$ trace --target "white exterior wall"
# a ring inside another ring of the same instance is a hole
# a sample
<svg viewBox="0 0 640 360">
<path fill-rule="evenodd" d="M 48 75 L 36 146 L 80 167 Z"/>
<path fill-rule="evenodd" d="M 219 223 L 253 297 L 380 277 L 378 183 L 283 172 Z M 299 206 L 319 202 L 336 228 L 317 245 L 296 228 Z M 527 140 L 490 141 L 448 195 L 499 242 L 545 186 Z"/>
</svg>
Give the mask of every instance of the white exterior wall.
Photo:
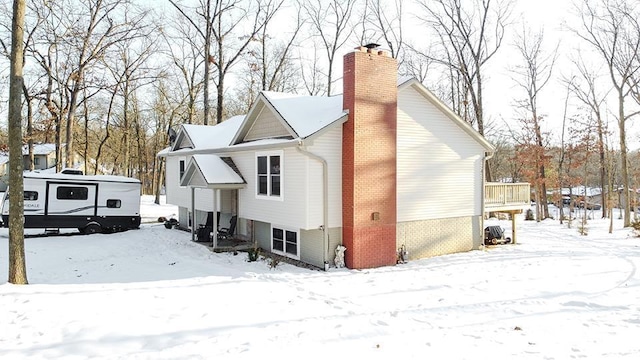
<svg viewBox="0 0 640 360">
<path fill-rule="evenodd" d="M 166 200 L 168 204 L 176 205 L 191 210 L 191 187 L 181 187 L 180 184 L 179 164 L 180 160 L 185 160 L 185 168 L 189 161 L 191 156 L 168 156 L 166 159 L 166 176 L 165 180 L 166 192 Z M 206 211 L 213 211 L 213 190 L 196 188 L 195 191 L 195 205 L 196 209 Z"/>
<path fill-rule="evenodd" d="M 466 132 L 456 125 L 434 105 L 411 87 L 400 90 L 398 97 L 398 121 L 397 200 L 398 222 L 472 216 L 481 214 L 482 177 L 483 147 L 470 137 Z"/>
<path fill-rule="evenodd" d="M 327 161 L 328 169 L 328 207 L 328 228 L 342 227 L 342 125 L 337 125 L 314 140 L 312 145 L 308 146 L 307 150 L 323 158 Z M 311 191 L 309 221 L 312 225 L 317 218 L 321 223 L 323 214 L 322 201 L 323 180 L 321 163 L 315 160 L 311 160 L 309 168 L 309 189 L 319 189 Z"/>
<path fill-rule="evenodd" d="M 257 197 L 257 184 L 256 153 L 267 154 L 271 151 L 245 152 L 232 155 L 233 160 L 247 182 L 246 187 L 238 191 L 239 199 L 239 217 L 297 229 L 307 229 L 306 215 L 308 206 L 306 193 L 308 176 L 306 172 L 308 159 L 292 147 L 283 150 L 281 161 L 282 176 L 281 199 Z"/>
<path fill-rule="evenodd" d="M 256 184 L 256 157 L 258 153 L 270 154 L 270 151 L 246 152 L 231 156 L 247 182 L 246 188 L 239 191 L 239 217 L 255 220 L 291 228 L 309 230 L 318 229 L 323 223 L 323 186 L 322 163 L 306 155 L 292 147 L 284 149 L 281 167 L 283 168 L 282 200 L 260 198 L 256 196 L 257 191 Z M 341 226 L 341 201 L 342 197 L 341 188 L 341 142 L 342 126 L 337 126 L 313 141 L 305 150 L 323 158 L 327 161 L 329 178 L 329 227 Z"/>
</svg>

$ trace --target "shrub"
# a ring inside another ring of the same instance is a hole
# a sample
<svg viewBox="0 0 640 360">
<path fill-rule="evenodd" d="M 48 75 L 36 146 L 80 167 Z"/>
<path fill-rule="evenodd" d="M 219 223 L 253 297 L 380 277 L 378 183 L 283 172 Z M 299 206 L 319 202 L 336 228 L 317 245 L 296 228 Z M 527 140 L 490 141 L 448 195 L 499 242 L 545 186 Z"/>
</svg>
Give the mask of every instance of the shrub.
<svg viewBox="0 0 640 360">
<path fill-rule="evenodd" d="M 260 248 L 255 245 L 254 246 L 254 247 L 248 250 L 248 261 L 251 262 L 257 261 L 259 257 L 260 253 Z"/>
<path fill-rule="evenodd" d="M 635 219 L 635 220 L 631 222 L 632 232 L 636 237 L 640 237 L 640 219 Z"/>
</svg>

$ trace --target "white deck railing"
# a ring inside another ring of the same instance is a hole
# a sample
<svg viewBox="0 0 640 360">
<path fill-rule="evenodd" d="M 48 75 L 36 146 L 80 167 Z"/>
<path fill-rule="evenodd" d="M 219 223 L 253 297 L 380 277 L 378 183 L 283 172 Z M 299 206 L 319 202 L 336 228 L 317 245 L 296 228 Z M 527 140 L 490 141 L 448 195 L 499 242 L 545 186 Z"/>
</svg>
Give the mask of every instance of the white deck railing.
<svg viewBox="0 0 640 360">
<path fill-rule="evenodd" d="M 491 182 L 489 183 L 485 183 L 485 212 L 494 211 L 521 210 L 529 206 L 530 204 L 530 183 L 497 183 Z"/>
</svg>

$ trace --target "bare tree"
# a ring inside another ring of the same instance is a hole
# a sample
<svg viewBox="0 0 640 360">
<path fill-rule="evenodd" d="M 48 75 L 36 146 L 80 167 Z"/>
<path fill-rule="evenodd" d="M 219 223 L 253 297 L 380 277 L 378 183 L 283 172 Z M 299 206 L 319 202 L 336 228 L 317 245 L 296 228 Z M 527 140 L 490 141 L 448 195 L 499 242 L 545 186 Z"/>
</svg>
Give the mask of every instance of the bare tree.
<svg viewBox="0 0 640 360">
<path fill-rule="evenodd" d="M 403 0 L 397 0 L 386 1 L 378 0 L 365 0 L 365 5 L 363 11 L 363 29 L 361 37 L 361 44 L 381 41 L 389 51 L 392 57 L 398 59 L 398 66 L 401 67 L 405 57 L 401 55 L 404 49 L 403 26 Z"/>
<path fill-rule="evenodd" d="M 132 100 L 135 96 L 135 92 L 141 87 L 155 80 L 157 74 L 151 70 L 150 66 L 147 61 L 154 54 L 156 47 L 153 34 L 145 30 L 140 39 L 124 41 L 114 45 L 117 50 L 117 58 L 110 61 L 110 64 L 105 65 L 115 80 L 116 93 L 122 97 L 122 113 L 120 127 L 122 135 L 123 173 L 127 176 L 133 176 L 130 153 L 131 147 L 131 134 L 132 126 L 138 113 L 132 110 L 133 105 Z"/>
<path fill-rule="evenodd" d="M 172 21 L 170 29 L 160 32 L 166 44 L 166 50 L 173 67 L 180 74 L 175 76 L 174 84 L 178 84 L 178 89 L 183 93 L 181 103 L 186 102 L 186 116 L 183 115 L 183 122 L 190 124 L 194 123 L 196 115 L 197 104 L 196 102 L 204 86 L 204 78 L 201 74 L 202 66 L 206 67 L 205 60 L 201 55 L 197 32 L 193 27 L 189 25 L 184 17 L 180 17 L 173 22 Z"/>
<path fill-rule="evenodd" d="M 332 95 L 332 87 L 334 80 L 333 76 L 334 64 L 338 52 L 350 37 L 353 31 L 353 27 L 351 21 L 356 0 L 305 0 L 304 7 L 316 36 L 319 40 L 326 56 L 328 69 L 326 73 L 327 81 L 326 95 Z"/>
<path fill-rule="evenodd" d="M 239 113 L 245 113 L 253 103 L 259 91 L 297 92 L 300 88 L 301 79 L 300 70 L 294 58 L 294 50 L 298 47 L 299 39 L 304 22 L 302 8 L 294 8 L 293 18 L 288 14 L 287 19 L 291 19 L 291 28 L 281 28 L 279 37 L 273 37 L 268 34 L 273 32 L 268 23 L 263 27 L 253 44 L 249 46 L 243 58 L 246 66 L 246 71 L 240 78 L 240 85 L 236 87 L 236 105 L 232 112 Z"/>
<path fill-rule="evenodd" d="M 514 79 L 518 86 L 525 91 L 526 95 L 522 100 L 517 101 L 517 105 L 526 112 L 530 120 L 531 128 L 534 133 L 535 142 L 538 147 L 536 163 L 538 170 L 536 194 L 536 204 L 537 218 L 549 218 L 549 213 L 546 195 L 547 191 L 545 164 L 544 158 L 546 158 L 543 135 L 540 124 L 542 117 L 539 109 L 538 98 L 541 91 L 548 83 L 551 78 L 553 67 L 557 58 L 557 47 L 546 55 L 543 46 L 544 35 L 542 31 L 533 33 L 524 26 L 522 33 L 517 35 L 515 46 L 521 58 L 522 63 L 515 66 L 514 71 Z"/>
<path fill-rule="evenodd" d="M 217 71 L 217 76 L 215 80 L 217 91 L 216 123 L 222 122 L 224 115 L 224 101 L 225 79 L 229 72 L 252 41 L 256 41 L 260 31 L 272 18 L 282 5 L 283 0 L 200 0 L 197 14 L 204 22 L 204 27 L 198 25 L 199 21 L 196 17 L 189 14 L 185 6 L 181 6 L 173 0 L 168 1 L 187 19 L 198 32 L 204 41 L 204 124 L 208 125 L 209 109 L 209 96 L 210 66 L 213 65 Z M 215 50 L 211 51 L 214 44 Z"/>
<path fill-rule="evenodd" d="M 582 56 L 579 56 L 580 60 L 576 59 L 572 61 L 574 70 L 575 68 L 578 72 L 577 76 L 565 81 L 569 89 L 580 102 L 589 109 L 594 118 L 597 137 L 595 146 L 599 156 L 600 174 L 600 179 L 599 183 L 602 193 L 603 204 L 602 205 L 602 218 L 606 217 L 608 213 L 608 205 L 605 199 L 609 197 L 612 189 L 607 188 L 608 178 L 606 155 L 607 151 L 605 140 L 608 131 L 603 116 L 603 111 L 602 106 L 608 93 L 602 93 L 597 90 L 598 77 L 593 70 L 595 66 L 585 64 Z"/>
<path fill-rule="evenodd" d="M 24 44 L 25 0 L 14 0 L 13 5 L 10 77 L 9 102 L 8 114 L 10 162 L 9 185 L 10 190 L 9 197 L 9 261 L 8 282 L 16 284 L 27 284 L 26 264 L 24 246 L 24 217 L 22 140 L 22 120 L 21 97 L 23 89 Z"/>
<path fill-rule="evenodd" d="M 593 2 L 584 0 L 581 7 L 575 7 L 581 19 L 580 25 L 572 30 L 574 34 L 588 43 L 600 56 L 606 65 L 612 85 L 617 96 L 618 105 L 617 114 L 620 142 L 621 168 L 624 189 L 627 193 L 630 188 L 630 181 L 628 167 L 626 133 L 626 121 L 639 112 L 628 112 L 625 106 L 625 101 L 633 89 L 629 84 L 632 77 L 640 70 L 640 25 L 638 21 L 640 14 L 637 1 L 628 2 L 624 0 L 604 0 L 600 2 Z M 624 199 L 624 227 L 631 226 L 630 201 L 628 194 Z"/>
<path fill-rule="evenodd" d="M 485 127 L 483 100 L 484 79 L 483 70 L 488 61 L 495 55 L 501 46 L 511 14 L 511 1 L 475 0 L 471 1 L 453 0 L 421 0 L 419 4 L 425 15 L 418 16 L 436 32 L 439 44 L 443 49 L 442 55 L 446 56 L 433 59 L 450 68 L 453 73 L 460 75 L 460 79 L 464 85 L 465 101 L 470 102 L 473 110 L 473 117 L 465 117 L 468 122 L 476 125 L 479 132 L 484 135 Z M 452 80 L 457 80 L 455 75 Z M 464 118 L 464 114 L 459 114 Z"/>
</svg>

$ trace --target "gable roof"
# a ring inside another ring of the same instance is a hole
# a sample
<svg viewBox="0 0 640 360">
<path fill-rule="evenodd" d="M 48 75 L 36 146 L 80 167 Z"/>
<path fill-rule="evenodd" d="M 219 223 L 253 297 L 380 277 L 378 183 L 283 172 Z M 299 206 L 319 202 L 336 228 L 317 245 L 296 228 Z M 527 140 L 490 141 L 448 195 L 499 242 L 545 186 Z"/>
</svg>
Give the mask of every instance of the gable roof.
<svg viewBox="0 0 640 360">
<path fill-rule="evenodd" d="M 300 95 L 267 91 L 262 91 L 241 125 L 232 142 L 234 144 L 242 143 L 247 135 L 265 110 L 272 112 L 278 121 L 287 132 L 290 139 L 299 138 L 304 139 L 309 137 L 328 126 L 346 118 L 349 112 L 342 110 L 342 96 L 318 96 Z"/>
<path fill-rule="evenodd" d="M 275 146 L 294 146 L 301 139 L 306 139 L 322 132 L 322 130 L 336 124 L 342 124 L 348 118 L 348 110 L 343 110 L 342 95 L 328 97 L 324 96 L 312 96 L 262 91 L 247 115 L 235 116 L 219 124 L 213 126 L 182 124 L 176 139 L 170 149 L 163 149 L 157 156 L 166 156 L 173 152 L 191 154 L 215 152 L 219 153 Z M 410 86 L 435 106 L 488 152 L 494 152 L 494 147 L 469 124 L 456 115 L 452 110 L 416 79 L 411 77 L 401 77 L 397 80 L 399 91 Z M 257 121 L 262 121 L 266 116 L 270 118 L 271 132 L 260 135 L 260 131 L 253 131 Z M 251 133 L 251 138 L 246 137 Z"/>
<path fill-rule="evenodd" d="M 174 151 L 185 148 L 196 149 L 215 149 L 227 147 L 230 143 L 238 128 L 245 116 L 239 115 L 230 118 L 217 125 L 211 126 L 204 125 L 182 124 L 171 150 Z"/>
<path fill-rule="evenodd" d="M 491 152 L 495 151 L 495 147 L 490 143 L 477 131 L 468 123 L 466 122 L 456 114 L 436 96 L 415 78 L 402 78 L 398 80 L 399 86 L 399 90 L 409 87 L 412 87 L 426 99 L 434 105 L 454 123 L 469 135 L 483 147 L 484 147 L 487 152 Z"/>
<path fill-rule="evenodd" d="M 237 169 L 231 158 L 208 154 L 194 154 L 188 164 L 184 174 L 180 182 L 180 186 L 189 186 L 213 188 L 242 188 L 246 183 Z"/>
</svg>

